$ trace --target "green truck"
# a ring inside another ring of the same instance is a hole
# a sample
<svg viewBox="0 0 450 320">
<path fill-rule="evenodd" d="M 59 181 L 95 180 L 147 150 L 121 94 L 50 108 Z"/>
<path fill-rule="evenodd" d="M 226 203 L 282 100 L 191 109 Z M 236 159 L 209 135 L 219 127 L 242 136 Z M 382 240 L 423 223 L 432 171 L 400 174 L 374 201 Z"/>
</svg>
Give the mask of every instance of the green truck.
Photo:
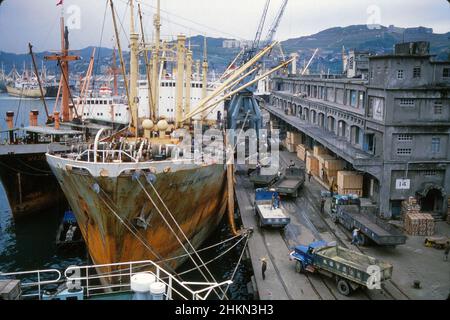
<svg viewBox="0 0 450 320">
<path fill-rule="evenodd" d="M 328 243 L 324 241 L 316 241 L 307 246 L 302 245 L 296 246 L 294 250 L 290 254 L 290 259 L 296 261 L 296 271 L 300 273 L 306 272 L 319 273 L 329 277 L 335 279 L 337 288 L 340 293 L 346 296 L 350 295 L 353 291 L 359 288 L 364 287 L 371 289 L 379 289 L 382 282 L 391 279 L 393 270 L 393 266 L 389 263 L 381 261 L 375 258 L 338 246 L 334 243 Z"/>
</svg>

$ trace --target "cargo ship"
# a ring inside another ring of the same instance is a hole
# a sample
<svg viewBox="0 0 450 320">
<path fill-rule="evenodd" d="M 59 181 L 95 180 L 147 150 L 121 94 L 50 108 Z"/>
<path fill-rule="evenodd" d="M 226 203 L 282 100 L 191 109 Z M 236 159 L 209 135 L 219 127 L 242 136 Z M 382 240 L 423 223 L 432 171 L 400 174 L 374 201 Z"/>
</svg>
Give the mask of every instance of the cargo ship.
<svg viewBox="0 0 450 320">
<path fill-rule="evenodd" d="M 191 125 L 180 125 L 181 116 L 187 112 L 186 105 L 190 91 L 182 89 L 192 87 L 189 83 L 192 77 L 186 69 L 191 68 L 189 61 L 192 54 L 186 46 L 186 36 L 179 36 L 178 41 L 174 44 L 176 55 L 172 61 L 177 61 L 176 86 L 173 82 L 177 100 L 162 104 L 159 99 L 148 98 L 158 95 L 161 80 L 159 69 L 161 58 L 170 50 L 169 45 L 160 41 L 160 22 L 159 7 L 155 18 L 156 38 L 153 49 L 152 71 L 155 81 L 147 81 L 152 84 L 147 89 L 147 114 L 138 116 L 138 100 L 139 83 L 138 66 L 139 36 L 134 30 L 134 4 L 130 0 L 131 16 L 130 94 L 128 98 L 130 126 L 129 133 L 103 138 L 99 132 L 93 145 L 79 153 L 47 153 L 47 160 L 61 187 L 76 217 L 90 255 L 95 264 L 108 264 L 118 262 L 148 260 L 158 261 L 185 254 L 184 258 L 170 260 L 168 265 L 172 271 L 187 259 L 185 247 L 198 248 L 218 226 L 227 208 L 226 165 L 204 156 L 199 162 L 179 156 L 184 152 L 179 146 L 181 139 L 168 135 L 173 128 L 185 127 L 190 131 Z M 168 111 L 173 113 L 177 121 L 172 121 L 163 114 Z M 204 62 L 203 83 L 207 82 L 207 63 Z M 89 101 L 94 100 L 98 106 L 100 99 L 87 99 L 85 110 L 89 110 Z M 213 127 L 218 125 L 208 122 Z M 144 136 L 138 134 L 143 130 Z"/>
<path fill-rule="evenodd" d="M 36 98 L 40 98 L 41 94 L 40 90 L 36 82 L 32 81 L 21 80 L 19 81 L 15 81 L 14 83 L 10 83 L 6 85 L 6 89 L 9 95 L 15 97 Z M 45 96 L 46 92 L 45 86 L 43 89 Z"/>
<path fill-rule="evenodd" d="M 134 31 L 134 2 L 130 0 L 130 77 L 127 98 L 129 109 L 129 126 L 113 135 L 103 136 L 101 130 L 96 136 L 94 143 L 77 152 L 47 153 L 47 160 L 61 187 L 78 222 L 91 258 L 96 265 L 103 265 L 101 273 L 117 271 L 110 264 L 131 261 L 153 260 L 172 271 L 194 255 L 199 247 L 214 231 L 225 214 L 228 204 L 234 205 L 229 194 L 233 194 L 233 168 L 224 161 L 226 151 L 224 141 L 233 141 L 225 132 L 227 117 L 223 116 L 223 101 L 251 85 L 255 81 L 240 85 L 249 75 L 258 69 L 253 66 L 276 45 L 268 46 L 241 66 L 215 88 L 208 89 L 208 62 L 204 53 L 201 81 L 195 81 L 192 70 L 192 54 L 184 35 L 178 35 L 176 42 L 165 42 L 160 40 L 160 2 L 158 0 L 154 23 L 154 44 L 139 43 L 139 34 Z M 151 67 L 147 72 L 146 86 L 141 86 L 138 69 L 139 63 L 139 53 L 143 50 L 152 50 Z M 204 136 L 197 138 L 207 129 L 214 129 L 215 136 L 205 140 Z M 201 92 L 201 100 L 191 106 L 192 92 Z M 171 99 L 164 100 L 151 98 L 164 96 L 164 88 L 173 93 Z M 174 64 L 171 80 L 166 71 L 169 62 Z M 234 211 L 228 209 L 230 221 L 233 227 Z M 123 71 L 124 65 L 120 48 L 119 52 Z M 244 112 L 243 127 L 247 118 Z M 188 139 L 187 132 L 195 141 Z M 115 18 L 112 0 L 111 9 Z M 210 146 L 213 141 L 219 145 Z"/>
</svg>

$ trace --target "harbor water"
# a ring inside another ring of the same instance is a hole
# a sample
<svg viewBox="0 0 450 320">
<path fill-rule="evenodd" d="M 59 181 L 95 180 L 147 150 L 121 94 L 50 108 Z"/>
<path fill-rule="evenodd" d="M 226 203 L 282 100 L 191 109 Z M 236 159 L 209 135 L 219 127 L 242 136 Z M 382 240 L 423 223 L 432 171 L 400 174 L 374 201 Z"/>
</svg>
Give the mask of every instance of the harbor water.
<svg viewBox="0 0 450 320">
<path fill-rule="evenodd" d="M 56 243 L 56 236 L 59 225 L 67 208 L 57 208 L 18 219 L 13 219 L 4 188 L 0 185 L 0 272 L 13 272 L 54 268 L 62 271 L 69 266 L 91 264 L 87 255 L 86 251 L 83 247 L 68 251 L 57 250 Z M 222 257 L 215 259 L 237 241 L 234 240 L 228 243 L 217 246 L 200 254 L 204 262 L 213 260 L 208 266 L 215 278 L 219 282 L 229 280 L 235 269 L 243 248 L 243 241 Z M 39 123 L 44 123 L 46 118 L 44 106 L 39 99 L 28 99 L 12 98 L 5 94 L 0 92 L 0 131 L 6 130 L 5 113 L 12 110 L 15 114 L 15 125 L 17 129 L 28 125 L 28 115 L 31 110 L 39 110 Z M 248 298 L 247 284 L 250 280 L 248 271 L 245 265 L 241 264 L 238 268 L 233 283 L 229 289 L 228 295 L 230 299 L 242 300 Z M 209 247 L 232 237 L 226 216 L 211 237 L 201 247 Z M 196 270 L 183 276 L 185 281 L 201 281 L 204 280 Z M 179 268 L 179 272 L 192 269 L 194 265 L 188 261 Z M 54 99 L 46 99 L 50 112 L 52 112 L 55 101 Z M 3 131 L 1 135 L 0 146 L 4 143 L 7 136 Z"/>
</svg>

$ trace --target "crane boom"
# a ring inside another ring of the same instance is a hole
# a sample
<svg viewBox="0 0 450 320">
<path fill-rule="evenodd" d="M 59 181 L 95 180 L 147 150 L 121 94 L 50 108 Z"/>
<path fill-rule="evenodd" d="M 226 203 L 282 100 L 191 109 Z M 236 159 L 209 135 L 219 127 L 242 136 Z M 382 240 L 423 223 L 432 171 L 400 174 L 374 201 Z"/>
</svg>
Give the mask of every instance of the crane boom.
<svg viewBox="0 0 450 320">
<path fill-rule="evenodd" d="M 288 0 L 283 0 L 283 2 L 272 25 L 269 30 L 266 38 L 265 43 L 270 43 L 272 42 L 274 38 L 283 16 L 288 2 Z"/>
<path fill-rule="evenodd" d="M 270 3 L 271 0 L 266 0 L 265 6 L 264 7 L 263 14 L 262 14 L 254 41 L 252 45 L 252 50 L 250 51 L 254 52 L 258 50 L 259 49 L 259 45 L 261 38 L 262 33 L 265 23 L 266 18 L 267 16 L 268 10 Z"/>
</svg>

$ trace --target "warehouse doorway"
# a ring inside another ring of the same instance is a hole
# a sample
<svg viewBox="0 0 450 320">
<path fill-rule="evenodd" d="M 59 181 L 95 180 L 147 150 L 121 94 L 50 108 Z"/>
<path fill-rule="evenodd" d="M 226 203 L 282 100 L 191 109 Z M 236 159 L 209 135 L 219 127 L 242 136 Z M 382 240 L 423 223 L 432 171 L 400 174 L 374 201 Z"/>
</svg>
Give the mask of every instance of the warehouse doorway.
<svg viewBox="0 0 450 320">
<path fill-rule="evenodd" d="M 421 202 L 421 210 L 424 212 L 441 212 L 442 210 L 442 206 L 444 197 L 443 196 L 441 190 L 434 188 L 428 191 L 425 197 L 422 197 Z"/>
</svg>

